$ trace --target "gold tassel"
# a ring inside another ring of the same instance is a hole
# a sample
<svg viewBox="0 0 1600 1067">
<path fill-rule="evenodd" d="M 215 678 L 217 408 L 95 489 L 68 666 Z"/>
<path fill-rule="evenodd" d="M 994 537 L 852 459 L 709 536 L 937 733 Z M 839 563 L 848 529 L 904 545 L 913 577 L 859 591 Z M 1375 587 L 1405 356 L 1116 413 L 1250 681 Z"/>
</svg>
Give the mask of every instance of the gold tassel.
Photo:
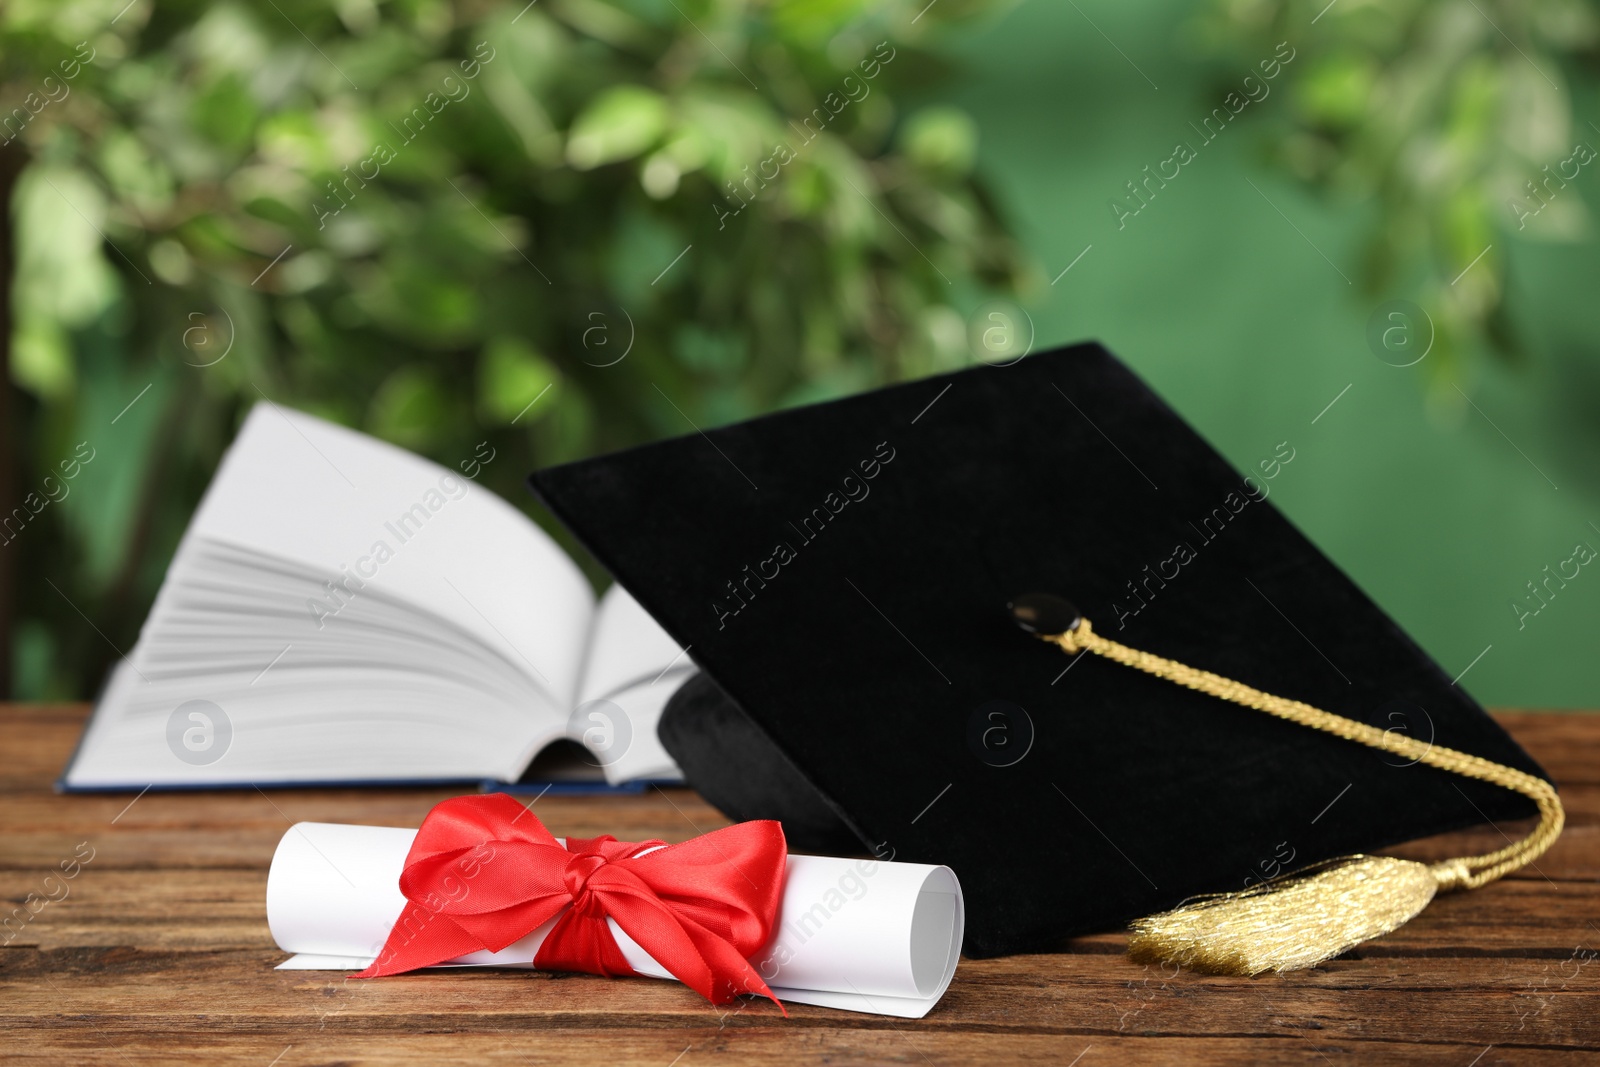
<svg viewBox="0 0 1600 1067">
<path fill-rule="evenodd" d="M 1543 779 L 1481 757 L 1419 741 L 1252 688 L 1233 680 L 1125 646 L 1099 635 L 1065 603 L 1035 596 L 1030 603 L 1015 602 L 1011 607 L 1021 626 L 1073 655 L 1085 650 L 1197 691 L 1424 764 L 1516 791 L 1536 802 L 1540 821 L 1528 836 L 1494 852 L 1431 864 L 1386 857 L 1356 856 L 1334 860 L 1243 891 L 1199 898 L 1133 924 L 1129 950 L 1136 962 L 1166 961 L 1208 973 L 1247 975 L 1309 968 L 1395 929 L 1422 911 L 1438 892 L 1482 886 L 1533 861 L 1553 844 L 1564 826 L 1564 810 L 1553 786 Z M 1068 620 L 1062 632 L 1045 632 L 1039 624 L 1041 602 Z"/>
<path fill-rule="evenodd" d="M 1205 973 L 1252 976 L 1269 971 L 1286 971 L 1312 967 L 1375 937 L 1391 932 L 1423 910 L 1440 887 L 1432 868 L 1419 862 L 1381 856 L 1357 856 L 1337 861 L 1323 869 L 1299 873 L 1243 891 L 1202 898 L 1173 910 L 1134 922 L 1128 952 L 1136 962 L 1170 962 Z"/>
</svg>

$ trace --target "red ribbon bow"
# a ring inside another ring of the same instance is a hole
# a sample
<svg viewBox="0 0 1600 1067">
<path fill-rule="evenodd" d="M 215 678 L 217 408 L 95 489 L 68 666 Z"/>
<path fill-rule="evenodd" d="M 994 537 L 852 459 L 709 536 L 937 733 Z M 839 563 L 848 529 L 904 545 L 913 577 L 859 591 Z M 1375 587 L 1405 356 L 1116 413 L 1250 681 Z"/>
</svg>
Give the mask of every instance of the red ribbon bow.
<svg viewBox="0 0 1600 1067">
<path fill-rule="evenodd" d="M 375 962 L 356 977 L 377 977 L 434 965 L 475 951 L 504 949 L 563 911 L 534 957 L 536 968 L 616 976 L 633 974 L 607 924 L 608 917 L 675 977 L 716 1004 L 726 1003 L 743 993 L 764 995 L 780 1003 L 747 960 L 770 940 L 783 894 L 786 846 L 781 826 L 775 821 L 744 822 L 671 846 L 659 841 L 621 842 L 608 835 L 591 839 L 568 839 L 564 847 L 525 806 L 505 794 L 452 798 L 429 811 L 410 849 L 398 885 L 408 901 Z"/>
</svg>

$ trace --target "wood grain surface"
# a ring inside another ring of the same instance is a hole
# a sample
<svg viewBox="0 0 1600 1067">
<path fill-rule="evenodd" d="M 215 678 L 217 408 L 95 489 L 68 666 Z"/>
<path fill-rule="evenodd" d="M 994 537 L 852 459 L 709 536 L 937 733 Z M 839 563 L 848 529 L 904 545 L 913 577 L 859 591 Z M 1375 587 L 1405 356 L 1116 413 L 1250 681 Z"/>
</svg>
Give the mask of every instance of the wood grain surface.
<svg viewBox="0 0 1600 1067">
<path fill-rule="evenodd" d="M 62 796 L 52 788 L 85 719 L 84 707 L 0 707 L 0 892 L 11 920 L 0 934 L 0 1058 L 7 1063 L 121 1064 L 216 1063 L 271 1067 L 323 1064 L 634 1064 L 679 1067 L 708 1063 L 837 1064 L 1269 1064 L 1418 1063 L 1459 1065 L 1600 1063 L 1600 715 L 1502 712 L 1499 719 L 1557 779 L 1570 815 L 1565 837 L 1536 866 L 1483 891 L 1445 896 L 1402 930 L 1309 972 L 1250 980 L 1177 974 L 1127 962 L 1119 933 L 1076 939 L 1052 954 L 963 962 L 946 996 L 927 1018 L 910 1022 L 793 1004 L 786 1020 L 766 1001 L 715 1008 L 675 983 L 519 972 L 450 971 L 363 982 L 323 972 L 283 972 L 265 921 L 264 888 L 273 848 L 292 821 L 311 820 L 414 826 L 448 790 L 288 790 Z M 544 797 L 536 810 L 557 833 L 680 840 L 726 823 L 690 790 L 653 790 L 637 797 Z M 1498 846 L 1522 828 L 1509 825 L 1417 843 L 1399 851 L 1421 859 Z"/>
</svg>

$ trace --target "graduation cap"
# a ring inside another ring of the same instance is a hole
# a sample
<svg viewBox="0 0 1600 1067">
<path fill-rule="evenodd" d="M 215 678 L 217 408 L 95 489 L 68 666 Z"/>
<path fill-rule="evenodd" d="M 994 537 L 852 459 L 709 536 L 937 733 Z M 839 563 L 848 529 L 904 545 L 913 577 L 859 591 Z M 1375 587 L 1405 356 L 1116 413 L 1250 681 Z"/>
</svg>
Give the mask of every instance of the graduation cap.
<svg viewBox="0 0 1600 1067">
<path fill-rule="evenodd" d="M 682 646 L 704 672 L 673 699 L 659 733 L 693 785 L 731 816 L 781 818 L 793 840 L 954 867 L 968 900 L 967 954 L 985 956 L 1055 948 L 1063 938 L 1163 912 L 1136 925 L 1135 952 L 1240 974 L 1310 965 L 1403 922 L 1440 889 L 1482 884 L 1538 855 L 1560 830 L 1560 806 L 1542 771 L 1498 725 L 1273 506 L 1274 486 L 1313 474 L 1294 460 L 1319 446 L 1303 431 L 1263 444 L 1259 460 L 1242 476 L 1131 372 L 1097 344 L 1079 344 L 1003 366 L 982 366 L 548 469 L 530 477 L 534 491 Z M 1440 832 L 1540 813 L 1532 836 L 1493 855 L 1430 865 L 1358 854 Z"/>
</svg>

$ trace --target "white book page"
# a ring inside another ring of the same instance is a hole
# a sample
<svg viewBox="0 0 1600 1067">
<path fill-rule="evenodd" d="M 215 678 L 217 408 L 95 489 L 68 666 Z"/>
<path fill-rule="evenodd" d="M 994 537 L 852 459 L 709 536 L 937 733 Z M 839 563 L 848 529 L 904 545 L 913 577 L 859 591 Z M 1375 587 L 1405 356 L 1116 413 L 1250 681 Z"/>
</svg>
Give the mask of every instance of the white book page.
<svg viewBox="0 0 1600 1067">
<path fill-rule="evenodd" d="M 592 591 L 581 572 L 547 534 L 505 501 L 463 476 L 398 448 L 310 416 L 264 402 L 253 409 L 223 461 L 184 539 L 210 539 L 301 562 L 336 585 L 322 597 L 308 600 L 297 630 L 309 644 L 367 591 L 380 590 L 466 630 L 523 674 L 557 707 L 570 706 L 577 689 L 593 605 Z M 176 593 L 167 583 L 146 627 L 161 615 L 161 600 Z"/>
<path fill-rule="evenodd" d="M 602 596 L 594 614 L 587 659 L 579 689 L 579 701 L 573 715 L 577 738 L 599 754 L 607 780 L 613 784 L 638 778 L 682 780 L 682 773 L 659 742 L 656 727 L 668 699 L 696 668 L 686 653 L 619 584 L 615 584 Z"/>
<path fill-rule="evenodd" d="M 613 584 L 600 598 L 594 614 L 587 658 L 578 695 L 580 702 L 607 696 L 634 685 L 650 682 L 663 671 L 682 669 L 692 673 L 694 666 L 680 646 L 620 584 Z"/>
<path fill-rule="evenodd" d="M 311 641 L 304 639 L 303 603 L 319 592 L 318 582 L 292 564 L 206 539 L 191 539 L 169 578 L 174 590 L 158 624 L 147 626 L 136 660 L 120 664 L 64 780 L 68 786 L 82 788 L 515 777 L 535 750 L 565 731 L 566 717 L 537 691 L 524 674 L 469 633 L 369 586 Z M 172 731 L 175 719 L 181 732 L 191 721 L 205 723 L 198 747 Z"/>
</svg>

